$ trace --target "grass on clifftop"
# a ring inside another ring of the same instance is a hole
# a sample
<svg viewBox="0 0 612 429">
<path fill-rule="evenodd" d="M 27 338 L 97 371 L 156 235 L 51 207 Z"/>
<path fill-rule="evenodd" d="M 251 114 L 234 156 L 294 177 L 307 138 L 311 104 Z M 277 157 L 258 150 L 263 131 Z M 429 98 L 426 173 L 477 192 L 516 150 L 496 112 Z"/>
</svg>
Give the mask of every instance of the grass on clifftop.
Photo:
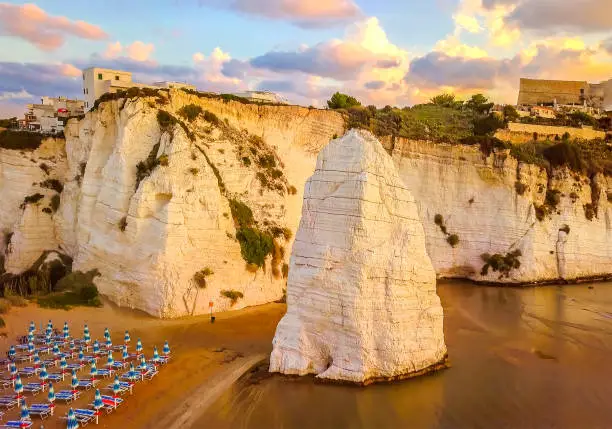
<svg viewBox="0 0 612 429">
<path fill-rule="evenodd" d="M 102 304 L 100 300 L 98 289 L 93 282 L 94 278 L 101 274 L 95 269 L 84 273 L 79 271 L 73 272 L 60 279 L 55 288 L 55 292 L 37 298 L 38 305 L 44 308 L 52 308 L 69 309 L 75 306 L 81 306 L 100 307 Z"/>
</svg>

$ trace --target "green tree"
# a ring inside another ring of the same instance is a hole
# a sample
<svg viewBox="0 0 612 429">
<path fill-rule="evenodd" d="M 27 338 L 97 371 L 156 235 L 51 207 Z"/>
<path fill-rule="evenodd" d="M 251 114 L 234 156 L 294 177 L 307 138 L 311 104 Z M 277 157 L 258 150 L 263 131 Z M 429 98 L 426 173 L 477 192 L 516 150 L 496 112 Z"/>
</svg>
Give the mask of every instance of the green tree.
<svg viewBox="0 0 612 429">
<path fill-rule="evenodd" d="M 505 121 L 508 122 L 513 122 L 518 120 L 520 116 L 519 115 L 516 109 L 511 105 L 505 105 L 503 109 L 503 113 Z"/>
<path fill-rule="evenodd" d="M 328 107 L 331 109 L 343 109 L 357 106 L 361 106 L 361 103 L 355 98 L 346 94 L 341 93 L 337 92 L 332 95 L 331 99 L 327 101 Z"/>
<path fill-rule="evenodd" d="M 487 116 L 474 119 L 474 134 L 477 136 L 482 136 L 491 135 L 495 133 L 499 129 L 504 127 L 504 122 L 500 119 L 498 115 L 491 114 Z"/>
<path fill-rule="evenodd" d="M 16 117 L 11 117 L 13 118 L 1 119 L 0 120 L 0 128 L 17 128 L 18 126 L 18 122 Z"/>
<path fill-rule="evenodd" d="M 456 100 L 455 94 L 440 94 L 435 96 L 430 99 L 430 104 L 442 107 L 455 108 L 459 108 L 463 105 L 463 101 Z"/>
<path fill-rule="evenodd" d="M 488 114 L 495 103 L 489 102 L 488 98 L 481 94 L 476 94 L 471 97 L 472 98 L 465 103 L 466 107 L 478 114 Z"/>
</svg>

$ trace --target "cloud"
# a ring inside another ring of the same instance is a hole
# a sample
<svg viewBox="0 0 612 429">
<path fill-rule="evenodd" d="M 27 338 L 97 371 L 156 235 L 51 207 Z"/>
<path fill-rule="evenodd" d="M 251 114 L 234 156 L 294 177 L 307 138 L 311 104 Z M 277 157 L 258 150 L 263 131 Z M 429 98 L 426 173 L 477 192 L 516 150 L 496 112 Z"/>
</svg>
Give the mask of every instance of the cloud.
<svg viewBox="0 0 612 429">
<path fill-rule="evenodd" d="M 523 0 L 506 18 L 507 22 L 523 28 L 539 32 L 546 31 L 554 31 L 586 33 L 601 32 L 609 32 L 612 28 L 612 13 L 610 13 L 610 0 Z"/>
<path fill-rule="evenodd" d="M 492 58 L 478 58 L 452 57 L 440 52 L 432 52 L 424 56 L 413 60 L 410 65 L 410 70 L 405 79 L 407 83 L 417 86 L 422 86 L 427 88 L 449 86 L 461 89 L 493 89 L 497 79 L 516 75 L 518 65 L 516 60 L 499 60 Z"/>
<path fill-rule="evenodd" d="M 289 72 L 294 71 L 342 80 L 348 80 L 356 78 L 365 66 L 385 68 L 397 67 L 401 62 L 401 57 L 404 53 L 399 48 L 389 42 L 385 32 L 381 27 L 377 18 L 370 18 L 352 25 L 347 31 L 346 38 L 342 40 L 336 39 L 320 43 L 312 47 L 306 47 L 293 51 L 273 51 L 254 58 L 249 63 L 254 67 L 279 72 Z"/>
<path fill-rule="evenodd" d="M 519 0 L 482 0 L 482 6 L 486 9 L 491 9 L 495 8 L 499 6 L 511 6 L 516 4 Z"/>
<path fill-rule="evenodd" d="M 314 1 L 292 0 L 199 0 L 200 5 L 232 10 L 245 14 L 259 16 L 271 19 L 289 21 L 301 27 L 326 27 L 341 24 L 361 16 L 361 11 L 353 0 L 336 0 Z"/>
<path fill-rule="evenodd" d="M 15 99 L 21 100 L 33 98 L 33 97 L 34 96 L 23 89 L 21 91 L 15 92 L 0 92 L 0 101 L 14 100 Z"/>
<path fill-rule="evenodd" d="M 383 81 L 369 81 L 371 82 L 366 82 L 364 85 L 365 88 L 373 90 L 379 90 L 385 87 L 386 85 L 387 84 Z"/>
<path fill-rule="evenodd" d="M 70 75 L 74 66 L 65 64 L 15 63 L 17 62 L 0 62 L 0 93 L 19 93 L 25 91 L 34 97 L 51 96 L 57 96 L 61 95 L 71 97 L 77 97 L 81 95 L 81 80 Z"/>
<path fill-rule="evenodd" d="M 150 60 L 150 57 L 155 48 L 152 43 L 145 43 L 141 41 L 136 41 L 125 47 L 118 41 L 108 44 L 106 49 L 102 54 L 102 58 L 111 59 L 119 58 L 123 56 L 135 61 L 144 62 Z"/>
<path fill-rule="evenodd" d="M 0 35 L 19 37 L 35 45 L 40 49 L 49 51 L 58 49 L 64 44 L 66 36 L 72 36 L 92 40 L 100 40 L 105 39 L 109 36 L 98 26 L 82 21 L 72 21 L 62 16 L 50 16 L 44 10 L 33 4 L 15 5 L 0 2 Z"/>
<path fill-rule="evenodd" d="M 603 41 L 601 45 L 604 50 L 611 55 L 612 55 L 612 37 L 609 38 Z"/>
</svg>

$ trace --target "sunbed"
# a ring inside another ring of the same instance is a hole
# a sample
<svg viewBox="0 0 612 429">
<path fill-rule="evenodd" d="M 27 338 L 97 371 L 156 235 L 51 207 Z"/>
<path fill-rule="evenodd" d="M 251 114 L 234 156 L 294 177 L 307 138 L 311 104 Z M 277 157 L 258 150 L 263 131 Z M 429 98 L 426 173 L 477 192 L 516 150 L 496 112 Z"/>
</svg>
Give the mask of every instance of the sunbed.
<svg viewBox="0 0 612 429">
<path fill-rule="evenodd" d="M 0 428 L 28 428 L 32 427 L 33 423 L 29 420 L 18 421 L 12 420 L 14 421 L 9 421 L 5 422 L 0 425 Z"/>
<path fill-rule="evenodd" d="M 48 380 L 50 381 L 59 382 L 64 380 L 64 376 L 63 374 L 53 373 L 49 373 L 48 376 Z"/>
<path fill-rule="evenodd" d="M 130 391 L 130 384 L 126 382 L 120 382 L 120 388 L 118 392 L 119 395 L 122 395 L 129 391 Z M 115 389 L 114 388 L 113 384 L 109 384 L 111 385 L 108 385 L 107 390 L 113 391 Z"/>
<path fill-rule="evenodd" d="M 158 370 L 156 369 L 148 369 L 147 371 L 142 374 L 143 379 L 151 380 L 152 378 L 158 374 Z"/>
<path fill-rule="evenodd" d="M 104 369 L 102 368 L 97 370 L 97 375 L 104 378 L 109 377 L 110 377 L 111 373 L 112 372 L 108 369 Z"/>
<path fill-rule="evenodd" d="M 88 390 L 94 387 L 94 382 L 91 380 L 81 379 L 83 380 L 78 380 L 78 388 L 85 389 L 83 390 Z"/>
<path fill-rule="evenodd" d="M 33 367 L 25 367 L 18 370 L 19 374 L 19 375 L 23 377 L 30 377 L 36 375 L 37 371 L 37 369 Z"/>
<path fill-rule="evenodd" d="M 0 397 L 0 406 L 6 408 L 6 409 L 10 409 L 18 405 L 18 400 L 14 397 Z"/>
<path fill-rule="evenodd" d="M 0 388 L 2 389 L 6 389 L 14 386 L 14 382 L 13 379 L 4 379 L 0 380 Z"/>
<path fill-rule="evenodd" d="M 114 361 L 112 367 L 115 370 L 121 369 L 125 369 L 127 365 L 127 362 L 121 361 Z"/>
<path fill-rule="evenodd" d="M 79 363 L 71 363 L 67 365 L 67 369 L 69 370 L 73 370 L 80 371 L 83 367 L 83 365 Z"/>
<path fill-rule="evenodd" d="M 79 423 L 83 423 L 84 426 L 96 418 L 96 412 L 95 410 L 87 409 L 75 409 L 74 412 L 76 417 L 79 422 Z"/>
<path fill-rule="evenodd" d="M 64 390 L 57 392 L 55 396 L 56 400 L 63 401 L 67 403 L 71 402 L 80 396 L 80 392 L 73 393 L 72 391 L 68 390 Z"/>
<path fill-rule="evenodd" d="M 18 363 L 26 362 L 27 361 L 31 361 L 33 357 L 31 355 L 27 355 L 27 354 L 25 355 L 18 355 L 15 357 L 15 361 Z"/>
<path fill-rule="evenodd" d="M 113 396 L 107 395 L 101 395 L 103 402 L 103 403 L 107 403 L 113 405 L 114 407 L 115 403 L 115 399 Z M 116 398 L 116 405 L 118 406 L 120 405 L 125 401 L 121 398 Z"/>
<path fill-rule="evenodd" d="M 53 367 L 57 365 L 58 359 L 47 359 L 42 361 L 47 368 L 49 367 Z"/>
<path fill-rule="evenodd" d="M 97 363 L 98 356 L 86 355 L 84 355 L 82 360 L 81 358 L 80 361 L 82 363 L 89 363 L 92 361 L 96 361 Z"/>
<path fill-rule="evenodd" d="M 51 416 L 51 406 L 48 404 L 33 404 L 28 407 L 30 408 L 29 409 L 30 415 L 36 416 L 42 419 L 43 420 L 48 417 Z"/>
<path fill-rule="evenodd" d="M 38 383 L 28 383 L 23 386 L 23 389 L 25 393 L 31 393 L 33 396 L 37 394 L 43 390 L 42 386 Z"/>
</svg>

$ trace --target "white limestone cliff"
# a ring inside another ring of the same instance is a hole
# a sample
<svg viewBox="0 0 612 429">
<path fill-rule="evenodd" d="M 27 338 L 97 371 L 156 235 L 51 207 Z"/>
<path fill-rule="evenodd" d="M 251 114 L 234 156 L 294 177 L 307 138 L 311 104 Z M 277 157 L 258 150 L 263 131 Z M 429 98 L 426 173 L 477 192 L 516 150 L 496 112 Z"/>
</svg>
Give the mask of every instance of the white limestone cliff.
<svg viewBox="0 0 612 429">
<path fill-rule="evenodd" d="M 426 235 L 427 251 L 439 277 L 462 278 L 495 283 L 537 283 L 564 280 L 570 281 L 611 277 L 612 271 L 612 178 L 599 174 L 592 180 L 563 168 L 554 170 L 550 178 L 547 171 L 534 165 L 520 163 L 504 150 L 486 156 L 474 147 L 397 139 L 393 145 L 387 140 L 384 145 L 390 150 L 400 175 L 415 198 Z M 487 275 L 480 274 L 485 263 L 480 255 L 507 254 L 516 250 L 520 251 L 520 267 L 511 270 L 506 276 L 489 268 Z M 558 191 L 559 203 L 555 209 L 546 206 L 546 193 Z M 586 208 L 596 200 L 598 208 L 591 220 L 587 218 Z M 547 209 L 547 213 L 540 221 L 536 216 L 536 207 Z M 459 240 L 454 248 L 446 240 L 455 233 Z M 446 233 L 435 222 L 436 215 L 442 216 Z M 517 192 L 517 182 L 524 186 L 524 193 Z"/>
<path fill-rule="evenodd" d="M 306 183 L 302 216 L 293 249 L 287 288 L 287 312 L 277 327 L 270 362 L 270 371 L 297 375 L 316 374 L 318 378 L 366 384 L 373 381 L 396 379 L 433 370 L 445 362 L 446 352 L 443 333 L 443 312 L 436 290 L 436 275 L 425 249 L 425 237 L 414 199 L 398 175 L 391 159 L 377 140 L 369 132 L 352 130 L 340 139 L 334 140 L 320 152 L 314 174 Z"/>
</svg>

